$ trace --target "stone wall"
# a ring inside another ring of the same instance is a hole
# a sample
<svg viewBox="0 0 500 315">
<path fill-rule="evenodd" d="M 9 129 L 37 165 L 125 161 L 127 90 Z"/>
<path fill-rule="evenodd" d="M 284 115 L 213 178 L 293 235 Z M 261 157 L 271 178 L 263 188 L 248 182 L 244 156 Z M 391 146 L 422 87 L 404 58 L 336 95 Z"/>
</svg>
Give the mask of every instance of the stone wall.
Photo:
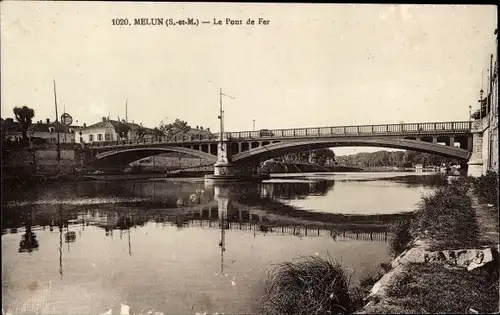
<svg viewBox="0 0 500 315">
<path fill-rule="evenodd" d="M 57 149 L 53 148 L 41 148 L 37 149 L 11 150 L 2 160 L 2 168 L 7 169 L 17 169 L 21 168 L 36 173 L 32 175 L 41 174 L 74 173 L 77 168 L 81 167 L 81 155 L 79 150 L 65 148 L 60 150 L 60 160 L 57 159 Z"/>
</svg>

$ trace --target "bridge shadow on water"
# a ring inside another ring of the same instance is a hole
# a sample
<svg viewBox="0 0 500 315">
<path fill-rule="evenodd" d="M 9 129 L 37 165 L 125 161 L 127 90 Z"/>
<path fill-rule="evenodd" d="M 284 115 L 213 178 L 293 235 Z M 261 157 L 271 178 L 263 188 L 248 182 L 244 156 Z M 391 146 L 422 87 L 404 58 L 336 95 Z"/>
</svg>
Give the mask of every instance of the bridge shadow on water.
<svg viewBox="0 0 500 315">
<path fill-rule="evenodd" d="M 200 228 L 247 231 L 256 234 L 276 234 L 303 237 L 330 237 L 334 239 L 343 238 L 378 241 L 387 241 L 390 224 L 410 219 L 411 213 L 356 215 L 320 212 L 299 209 L 282 201 L 287 200 L 302 199 L 312 196 L 324 196 L 334 188 L 335 180 L 316 180 L 307 182 L 267 183 L 225 186 L 205 186 L 203 182 L 169 181 L 90 182 L 68 184 L 63 187 L 43 187 L 31 194 L 32 198 L 28 200 L 9 200 L 2 209 L 2 234 L 11 234 L 22 233 L 18 251 L 30 253 L 40 246 L 36 231 L 42 229 L 59 230 L 66 243 L 76 242 L 77 238 L 75 232 L 69 231 L 74 227 L 84 228 L 90 226 L 102 228 L 105 235 L 111 235 L 116 231 L 122 232 L 149 224 L 156 224 L 174 226 L 179 229 Z"/>
</svg>

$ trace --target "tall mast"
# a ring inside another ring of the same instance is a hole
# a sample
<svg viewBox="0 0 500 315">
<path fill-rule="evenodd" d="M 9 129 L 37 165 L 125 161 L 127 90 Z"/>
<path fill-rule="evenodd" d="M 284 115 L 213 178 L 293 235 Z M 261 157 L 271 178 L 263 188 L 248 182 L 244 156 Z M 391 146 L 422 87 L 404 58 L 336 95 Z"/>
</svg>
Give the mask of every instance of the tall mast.
<svg viewBox="0 0 500 315">
<path fill-rule="evenodd" d="M 125 122 L 128 123 L 128 100 L 126 97 L 125 108 Z"/>
<path fill-rule="evenodd" d="M 53 80 L 54 93 L 55 109 L 56 117 L 55 126 L 57 134 L 57 156 L 58 164 L 60 161 L 60 140 L 58 118 L 58 110 L 57 101 L 56 90 L 56 86 L 55 77 Z"/>
<path fill-rule="evenodd" d="M 222 96 L 222 90 L 220 87 L 220 113 L 219 117 L 220 121 L 220 140 L 221 146 L 223 143 L 224 130 L 223 121 L 223 113 Z"/>
</svg>

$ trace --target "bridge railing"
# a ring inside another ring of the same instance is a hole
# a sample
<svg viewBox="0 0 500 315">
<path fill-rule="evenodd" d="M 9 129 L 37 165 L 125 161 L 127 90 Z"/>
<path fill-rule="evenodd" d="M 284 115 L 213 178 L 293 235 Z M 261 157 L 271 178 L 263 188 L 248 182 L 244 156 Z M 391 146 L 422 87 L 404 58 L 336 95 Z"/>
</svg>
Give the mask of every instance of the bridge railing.
<svg viewBox="0 0 500 315">
<path fill-rule="evenodd" d="M 459 121 L 455 122 L 441 122 L 419 123 L 397 124 L 371 125 L 349 126 L 309 128 L 279 129 L 269 130 L 234 132 L 227 133 L 227 138 L 232 139 L 255 139 L 278 138 L 316 137 L 346 136 L 361 135 L 402 135 L 409 134 L 413 135 L 418 134 L 430 134 L 448 132 L 470 132 L 471 128 L 471 122 L 467 121 Z"/>
<path fill-rule="evenodd" d="M 94 148 L 120 146 L 118 147 L 127 146 L 148 145 L 153 144 L 176 143 L 188 142 L 186 143 L 196 142 L 213 141 L 219 139 L 217 135 L 209 134 L 211 135 L 197 135 L 182 134 L 171 137 L 145 138 L 138 139 L 134 139 L 111 141 L 100 141 L 83 144 L 86 146 Z"/>
</svg>

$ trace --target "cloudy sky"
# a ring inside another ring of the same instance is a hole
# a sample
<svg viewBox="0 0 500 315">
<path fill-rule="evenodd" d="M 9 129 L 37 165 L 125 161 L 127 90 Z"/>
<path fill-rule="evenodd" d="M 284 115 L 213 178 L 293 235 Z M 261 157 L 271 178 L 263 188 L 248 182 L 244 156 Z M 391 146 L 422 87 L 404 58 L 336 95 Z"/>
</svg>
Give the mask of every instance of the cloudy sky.
<svg viewBox="0 0 500 315">
<path fill-rule="evenodd" d="M 200 125 L 218 131 L 219 88 L 236 99 L 224 99 L 227 131 L 251 130 L 254 118 L 257 129 L 435 121 L 468 120 L 468 105 L 476 106 L 481 83 L 481 71 L 488 69 L 489 55 L 495 51 L 496 8 L 492 6 L 443 6 L 280 4 L 197 4 L 145 3 L 21 2 L 1 1 L 1 103 L 2 117 L 12 116 L 12 107 L 26 105 L 36 110 L 36 120 L 55 117 L 52 79 L 56 79 L 59 114 L 63 107 L 81 124 L 91 124 L 108 115 L 113 119 L 125 117 L 125 99 L 128 98 L 128 118 L 153 128 L 162 120 L 184 119 L 193 126 Z M 135 18 L 185 19 L 189 17 L 201 20 L 223 19 L 223 25 L 203 24 L 197 26 L 112 26 L 112 18 L 127 18 L 132 25 Z M 226 18 L 243 21 L 243 25 L 225 25 Z M 269 20 L 269 25 L 258 25 L 258 18 Z M 248 18 L 256 20 L 256 25 L 245 25 Z"/>
</svg>

